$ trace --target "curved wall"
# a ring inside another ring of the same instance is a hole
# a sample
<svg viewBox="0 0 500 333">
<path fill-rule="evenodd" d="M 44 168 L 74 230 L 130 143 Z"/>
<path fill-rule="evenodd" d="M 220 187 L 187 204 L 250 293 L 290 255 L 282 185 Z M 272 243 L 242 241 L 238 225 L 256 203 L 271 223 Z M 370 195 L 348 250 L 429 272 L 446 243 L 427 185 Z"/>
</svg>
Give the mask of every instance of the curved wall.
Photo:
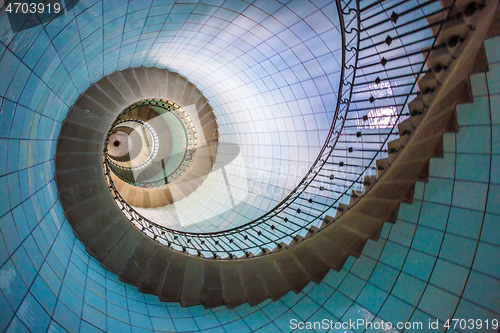
<svg viewBox="0 0 500 333">
<path fill-rule="evenodd" d="M 460 133 L 445 135 L 445 158 L 431 160 L 431 177 L 427 184 L 418 183 L 414 204 L 402 205 L 396 225 L 386 224 L 380 240 L 368 243 L 360 259 L 349 259 L 341 272 L 331 272 L 320 285 L 311 284 L 298 295 L 291 293 L 276 303 L 267 301 L 253 308 L 246 305 L 230 310 L 223 308 L 205 310 L 201 307 L 183 308 L 178 304 L 165 304 L 122 283 L 85 252 L 83 245 L 73 236 L 71 227 L 65 219 L 58 200 L 53 175 L 53 155 L 61 121 L 78 94 L 91 82 L 116 69 L 133 65 L 137 55 L 151 48 L 141 40 L 133 51 L 121 51 L 116 55 L 102 53 L 103 41 L 77 43 L 78 52 L 63 49 L 71 43 L 68 38 L 56 39 L 51 26 L 26 30 L 22 39 L 11 35 L 3 8 L 0 18 L 0 103 L 0 154 L 8 158 L 0 160 L 0 331 L 19 332 L 93 332 L 202 331 L 209 332 L 290 331 L 290 320 L 307 321 L 334 320 L 347 321 L 360 318 L 390 321 L 440 321 L 441 325 L 448 318 L 500 319 L 500 179 L 497 172 L 500 168 L 500 37 L 486 42 L 490 65 L 488 75 L 480 74 L 471 77 L 475 104 L 459 106 Z M 89 35 L 93 20 L 106 21 L 106 16 L 84 15 L 68 25 L 80 36 Z M 137 1 L 114 9 L 117 13 L 144 7 L 144 2 Z M 127 30 L 124 35 L 118 34 L 115 40 L 136 39 Z M 104 66 L 99 57 L 114 59 L 115 65 Z M 82 6 L 92 6 L 86 1 L 80 1 L 76 11 L 83 12 Z M 363 328 L 341 332 L 365 332 Z M 104 46 L 114 42 L 106 40 Z"/>
<path fill-rule="evenodd" d="M 281 201 L 298 183 L 317 156 L 331 124 L 336 105 L 340 71 L 341 47 L 337 10 L 334 1 L 292 1 L 285 4 L 275 1 L 190 1 L 186 2 L 139 0 L 129 2 L 122 0 L 98 1 L 81 1 L 66 14 L 44 25 L 12 33 L 4 7 L 0 12 L 0 52 L 9 46 L 2 63 L 4 80 L 0 84 L 0 94 L 33 110 L 37 110 L 56 121 L 54 131 L 47 133 L 48 139 L 57 136 L 59 122 L 63 120 L 68 108 L 90 84 L 115 71 L 131 67 L 154 66 L 176 72 L 187 78 L 205 94 L 214 110 L 219 128 L 219 142 L 235 143 L 241 147 L 245 172 L 235 167 L 232 192 L 244 192 L 241 204 L 231 207 L 230 199 L 220 203 L 214 193 L 226 191 L 226 184 L 218 178 L 209 180 L 210 186 L 196 203 L 197 213 L 214 217 L 213 221 L 193 225 L 192 232 L 209 232 L 231 227 L 233 221 L 244 223 L 257 218 Z M 213 209 L 222 205 L 230 208 L 222 213 Z M 16 84 L 7 87 L 14 76 Z"/>
</svg>

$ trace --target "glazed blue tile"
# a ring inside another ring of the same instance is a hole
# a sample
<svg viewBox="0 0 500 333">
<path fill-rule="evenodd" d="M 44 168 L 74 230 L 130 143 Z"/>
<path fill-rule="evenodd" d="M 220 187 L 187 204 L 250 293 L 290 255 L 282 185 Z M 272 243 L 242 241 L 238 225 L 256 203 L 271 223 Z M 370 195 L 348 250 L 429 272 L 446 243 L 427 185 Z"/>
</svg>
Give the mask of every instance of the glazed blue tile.
<svg viewBox="0 0 500 333">
<path fill-rule="evenodd" d="M 29 117 L 29 113 L 34 113 L 21 106 L 17 105 L 10 129 L 9 136 L 11 138 L 18 138 L 25 137 L 25 135 L 22 130 L 25 122 L 27 117 Z"/>
<path fill-rule="evenodd" d="M 419 302 L 420 298 L 424 291 L 426 284 L 420 280 L 414 277 L 404 273 L 401 273 L 394 287 L 392 294 L 405 301 L 410 304 L 415 305 Z"/>
<path fill-rule="evenodd" d="M 85 295 L 84 302 L 89 305 L 90 305 L 101 312 L 105 313 L 106 311 L 106 301 L 102 298 L 87 289 Z"/>
<path fill-rule="evenodd" d="M 131 311 L 129 312 L 131 325 L 137 326 L 142 328 L 151 329 L 152 329 L 152 326 L 151 321 L 148 316 L 144 315 Z"/>
<path fill-rule="evenodd" d="M 418 226 L 416 230 L 412 245 L 412 249 L 413 248 L 430 255 L 437 256 L 441 245 L 444 233 L 441 231 L 421 226 Z M 438 219 L 439 215 L 435 218 Z M 441 222 L 436 222 L 437 223 L 443 223 Z"/>
<path fill-rule="evenodd" d="M 351 256 L 350 257 L 349 256 L 344 264 L 343 269 L 344 270 L 349 271 L 351 268 L 355 260 L 355 258 Z M 382 232 L 383 234 L 383 231 Z"/>
<path fill-rule="evenodd" d="M 310 298 L 306 296 L 295 305 L 291 310 L 298 314 L 298 318 L 303 318 L 301 319 L 306 320 L 319 309 L 321 305 L 315 302 Z"/>
<path fill-rule="evenodd" d="M 500 258 L 500 247 L 494 245 L 479 243 L 476 254 L 474 260 L 473 269 L 480 272 L 500 279 L 500 267 L 491 263 L 499 262 Z"/>
<path fill-rule="evenodd" d="M 321 283 L 317 285 L 308 293 L 308 296 L 318 304 L 322 305 L 334 291 L 328 284 L 324 283 Z"/>
<path fill-rule="evenodd" d="M 443 145 L 444 151 L 445 153 L 450 152 L 455 153 L 456 151 L 456 134 L 454 133 L 445 133 L 443 136 Z"/>
<path fill-rule="evenodd" d="M 6 333 L 31 333 L 31 332 L 21 321 L 17 316 L 14 316 L 14 317 L 10 323 L 8 328 L 6 331 Z"/>
<path fill-rule="evenodd" d="M 4 241 L 8 251 L 11 255 L 17 248 L 21 242 L 15 223 L 11 213 L 8 213 L 0 218 L 0 229 L 3 235 L 8 235 L 8 237 L 4 237 Z M 3 178 L 0 178 L 0 186 L 2 185 L 1 180 Z"/>
<path fill-rule="evenodd" d="M 471 75 L 470 74 L 471 89 L 472 87 L 473 96 L 483 96 L 487 95 L 488 91 L 487 85 L 486 82 L 486 75 L 483 73 L 479 73 Z M 468 104 L 463 104 L 458 106 L 457 107 L 457 111 L 458 110 L 467 105 Z"/>
<path fill-rule="evenodd" d="M 152 323 L 153 329 L 156 331 L 174 331 L 174 326 L 172 320 L 168 318 L 150 317 L 150 319 Z"/>
<path fill-rule="evenodd" d="M 80 267 L 74 264 L 74 262 L 73 261 L 68 264 L 67 271 L 74 279 L 82 285 L 86 285 L 86 275 L 85 275 L 87 270 L 83 271 L 80 269 L 86 267 Z M 80 259 L 79 259 L 74 258 L 75 262 L 78 260 L 80 260 L 79 262 L 83 265 L 85 265 Z M 83 299 L 83 293 L 81 298 Z"/>
<path fill-rule="evenodd" d="M 488 59 L 489 64 L 500 62 L 500 37 L 496 36 L 491 38 L 484 41 L 485 48 Z"/>
<path fill-rule="evenodd" d="M 374 313 L 378 312 L 388 296 L 388 293 L 368 283 L 363 289 L 356 301 L 362 306 Z"/>
<path fill-rule="evenodd" d="M 101 312 L 97 310 L 91 306 L 85 303 L 83 307 L 83 309 L 81 319 L 86 321 L 102 330 L 106 331 L 106 315 Z"/>
<path fill-rule="evenodd" d="M 446 227 L 448 218 L 449 210 L 449 206 L 434 203 L 424 202 L 422 205 L 419 221 L 419 225 L 426 226 L 435 229 L 444 230 Z"/>
<path fill-rule="evenodd" d="M 486 331 L 495 332 L 491 325 L 492 320 L 497 319 L 498 321 L 498 313 L 494 313 L 485 308 L 472 303 L 466 300 L 462 299 L 457 308 L 455 313 L 454 318 L 458 319 L 467 318 L 481 319 L 483 322 L 483 328 L 486 328 L 486 319 L 490 323 L 489 330 L 484 330 Z"/>
<path fill-rule="evenodd" d="M 323 308 L 337 318 L 341 318 L 347 311 L 353 303 L 353 301 L 344 295 L 338 292 L 333 294 L 323 306 Z"/>
<path fill-rule="evenodd" d="M 35 229 L 39 221 L 35 214 L 35 212 L 31 203 L 31 201 L 26 201 L 22 204 L 24 213 L 25 213 L 26 219 L 31 230 Z M 20 179 L 22 179 L 21 177 L 22 173 L 19 173 Z"/>
<path fill-rule="evenodd" d="M 322 308 L 319 308 L 317 312 L 315 312 L 313 316 L 308 319 L 309 322 L 311 322 L 312 328 L 315 332 L 327 332 L 333 324 L 334 326 L 336 318 L 333 318 L 330 313 L 329 313 Z M 274 327 L 271 325 L 267 325 L 271 328 Z"/>
<path fill-rule="evenodd" d="M 161 317 L 165 318 L 170 317 L 169 313 L 165 304 L 158 304 L 155 298 L 153 302 L 152 300 L 147 306 L 149 315 L 153 317 Z"/>
<path fill-rule="evenodd" d="M 409 321 L 413 325 L 409 329 L 405 329 L 404 332 L 410 332 L 415 333 L 424 331 L 428 330 L 432 330 L 434 332 L 444 332 L 443 323 L 434 317 L 429 315 L 430 314 L 425 313 L 418 309 L 417 308 Z M 430 329 L 429 325 L 432 325 Z M 450 332 L 449 330 L 446 332 Z M 437 323 L 437 329 L 436 325 Z"/>
<path fill-rule="evenodd" d="M 128 323 L 130 323 L 129 311 L 126 309 L 120 306 L 108 302 L 107 305 L 107 312 L 108 316 L 110 316 L 121 321 Z"/>
<path fill-rule="evenodd" d="M 379 263 L 376 267 L 370 278 L 369 282 L 374 285 L 387 292 L 389 292 L 392 288 L 401 270 L 397 270 L 389 266 L 384 265 Z"/>
<path fill-rule="evenodd" d="M 451 202 L 453 187 L 453 181 L 448 179 L 431 178 L 430 182 L 426 184 L 425 191 L 425 200 L 438 203 L 444 204 L 448 204 Z"/>
<path fill-rule="evenodd" d="M 455 167 L 455 163 L 456 155 L 451 152 L 447 152 L 443 158 L 430 159 L 430 163 L 429 174 L 431 177 L 446 178 L 454 178 Z M 416 198 L 421 198 L 421 196 L 416 196 Z"/>
<path fill-rule="evenodd" d="M 0 232 L 0 267 L 2 266 L 9 257 L 10 255 L 5 244 L 5 241 L 3 240 L 3 236 Z"/>
<path fill-rule="evenodd" d="M 177 331 L 181 332 L 188 331 L 198 330 L 196 323 L 193 318 L 174 318 L 173 321 L 175 327 Z M 240 327 L 244 329 L 245 327 L 247 332 L 248 331 L 249 331 L 245 324 L 240 322 L 234 322 L 232 323 L 236 323 L 240 324 L 235 326 L 235 330 L 237 329 L 239 332 Z"/>
<path fill-rule="evenodd" d="M 29 234 L 31 231 L 27 221 L 26 218 L 23 208 L 20 204 L 19 206 L 12 210 L 12 214 L 15 222 L 20 239 L 24 240 Z M 17 174 L 16 177 L 17 179 Z"/>
<path fill-rule="evenodd" d="M 202 331 L 219 326 L 220 326 L 220 324 L 214 314 L 206 314 L 208 315 L 198 316 L 194 317 L 195 320 L 198 326 Z M 168 322 L 168 326 L 172 324 L 171 320 L 169 324 Z M 266 322 L 270 321 L 267 318 Z M 261 312 L 257 312 L 261 314 L 263 313 Z"/>
<path fill-rule="evenodd" d="M 16 313 L 19 318 L 26 326 L 30 331 L 34 333 L 36 332 L 45 333 L 49 325 L 50 321 L 50 317 L 30 293 L 28 293 L 24 300 L 19 309 Z"/>
<path fill-rule="evenodd" d="M 291 332 L 290 323 L 294 320 L 298 320 L 296 314 L 291 311 L 288 311 L 273 322 L 279 329 L 282 332 Z M 233 332 L 230 330 L 234 327 L 228 326 L 223 326 L 223 327 L 227 333 Z M 247 332 L 247 330 L 244 331 Z"/>
<path fill-rule="evenodd" d="M 63 333 L 68 332 L 63 328 L 56 322 L 52 320 L 50 323 L 49 327 L 47 331 L 47 333 Z"/>
<path fill-rule="evenodd" d="M 490 125 L 490 116 L 489 101 L 488 97 L 478 97 L 476 96 L 473 103 L 469 104 L 462 104 L 457 106 L 457 110 L 458 122 L 460 126 L 471 125 Z M 481 88 L 481 95 L 485 95 L 486 91 L 483 92 Z M 473 91 L 476 93 L 476 90 Z"/>
<path fill-rule="evenodd" d="M 459 207 L 480 210 L 485 206 L 486 200 L 486 196 L 488 185 L 483 183 L 466 182 L 460 181 L 456 181 L 455 183 L 453 195 L 453 200 L 452 205 Z"/>
<path fill-rule="evenodd" d="M 410 245 L 414 235 L 416 226 L 414 224 L 403 221 L 398 221 L 396 224 L 392 225 L 390 234 L 389 235 L 389 240 L 395 243 L 406 246 Z"/>
<path fill-rule="evenodd" d="M 342 323 L 343 322 L 349 323 L 348 328 L 352 329 L 352 331 L 357 332 L 362 332 L 366 330 L 366 326 L 362 325 L 361 326 L 361 321 L 363 322 L 370 319 L 376 317 L 370 312 L 357 304 L 354 304 L 341 319 Z M 350 323 L 359 323 L 360 325 L 354 325 Z"/>
<path fill-rule="evenodd" d="M 462 292 L 469 274 L 469 269 L 457 265 L 441 259 L 438 259 L 435 266 L 431 277 L 429 281 L 434 285 L 440 288 L 448 291 L 456 295 L 461 295 Z"/>
<path fill-rule="evenodd" d="M 257 311 L 243 318 L 243 320 L 246 324 L 251 330 L 251 331 L 255 331 L 270 322 L 270 320 L 264 313 L 260 311 Z M 196 318 L 197 323 L 200 330 L 204 330 L 206 325 L 204 324 L 199 325 L 201 324 L 199 323 L 204 321 L 202 320 L 198 320 L 198 318 Z M 210 326 L 211 327 L 215 326 L 216 322 L 212 322 Z"/>
<path fill-rule="evenodd" d="M 426 289 L 418 306 L 422 310 L 427 313 L 431 314 L 441 320 L 444 321 L 451 318 L 460 298 L 443 290 L 430 285 Z"/>
<path fill-rule="evenodd" d="M 88 323 L 84 321 L 81 321 L 80 332 L 83 333 L 98 333 L 103 332 L 103 331 Z"/>
<path fill-rule="evenodd" d="M 490 95 L 491 94 L 500 94 L 500 64 L 496 63 L 497 64 L 490 64 L 488 69 L 487 76 L 488 86 Z"/>
<path fill-rule="evenodd" d="M 476 248 L 476 241 L 461 237 L 456 235 L 446 234 L 444 238 L 440 254 L 439 257 L 461 265 L 468 267 L 472 264 L 473 259 Z"/>
<path fill-rule="evenodd" d="M 482 231 L 481 232 L 481 241 L 491 243 L 500 246 L 500 215 L 490 214 L 485 214 Z"/>
<path fill-rule="evenodd" d="M 215 315 L 221 324 L 222 325 L 226 324 L 233 321 L 240 319 L 240 317 L 235 311 L 225 310 L 221 310 L 223 311 L 216 312 Z M 172 312 L 169 309 L 170 313 Z M 172 318 L 173 319 L 174 319 L 173 315 Z"/>
<path fill-rule="evenodd" d="M 486 155 L 457 154 L 456 173 L 456 179 L 472 181 L 477 182 L 488 182 L 490 175 L 490 156 Z"/>
<path fill-rule="evenodd" d="M 80 316 L 73 313 L 67 306 L 60 302 L 57 303 L 54 314 L 54 318 L 58 323 L 60 325 L 68 331 L 72 332 L 73 331 L 77 331 L 80 326 L 80 320 L 81 322 Z"/>
<path fill-rule="evenodd" d="M 127 284 L 125 285 L 127 297 L 132 300 L 138 301 L 140 303 L 144 303 L 144 294 L 141 293 L 137 290 L 138 289 Z M 96 268 L 100 266 L 99 265 L 96 261 Z M 136 312 L 140 312 L 142 311 L 138 311 Z"/>
<path fill-rule="evenodd" d="M 456 133 L 457 143 L 457 152 L 460 153 L 486 154 L 490 152 L 491 144 L 490 130 L 489 126 L 475 126 L 471 127 L 460 127 L 459 133 Z"/>
<path fill-rule="evenodd" d="M 130 311 L 134 311 L 141 314 L 148 315 L 147 310 L 147 306 L 146 308 L 145 303 L 133 300 L 134 299 L 127 299 L 128 305 L 128 307 Z M 189 311 L 188 314 L 187 316 L 189 316 Z"/>
<path fill-rule="evenodd" d="M 86 288 L 87 290 L 92 292 L 95 295 L 102 299 L 106 298 L 105 297 L 105 288 L 100 285 L 89 278 L 87 280 Z M 89 268 L 88 271 L 89 272 L 93 269 Z M 89 277 L 89 275 L 87 272 L 87 277 Z"/>
<path fill-rule="evenodd" d="M 62 265 L 52 251 L 46 256 L 46 261 L 50 266 L 60 280 L 64 279 L 65 271 L 66 267 Z"/>
<path fill-rule="evenodd" d="M 432 256 L 412 249 L 408 254 L 402 271 L 412 276 L 425 280 L 429 278 L 435 263 L 436 258 Z"/>
<path fill-rule="evenodd" d="M 290 309 L 280 301 L 276 301 L 278 302 L 272 302 L 264 307 L 262 311 L 273 321 L 280 316 L 285 313 Z M 218 313 L 214 314 L 216 315 L 219 321 L 220 321 L 220 317 L 219 317 Z"/>
<path fill-rule="evenodd" d="M 34 279 L 36 274 L 35 268 L 31 262 L 26 252 L 22 246 L 20 246 L 11 257 L 13 262 L 21 276 L 26 286 L 30 286 Z"/>
<path fill-rule="evenodd" d="M 413 312 L 414 308 L 406 303 L 392 296 L 389 296 L 379 313 L 378 316 L 382 318 L 384 321 L 393 323 L 402 322 L 407 322 Z"/>
<path fill-rule="evenodd" d="M 47 263 L 44 263 L 41 268 L 39 272 L 40 275 L 45 282 L 47 284 L 54 294 L 59 294 L 59 291 L 62 283 L 61 282 L 57 276 Z"/>
<path fill-rule="evenodd" d="M 256 308 L 252 307 L 247 303 L 245 303 L 235 309 L 236 312 L 242 317 L 244 317 L 256 311 Z"/>
<path fill-rule="evenodd" d="M 342 284 L 339 286 L 338 291 L 342 292 L 343 294 L 352 299 L 355 299 L 359 294 L 366 283 L 367 282 L 351 274 L 348 274 Z"/>
<path fill-rule="evenodd" d="M 5 96 L 5 92 L 6 92 L 10 83 L 13 78 L 17 68 L 20 63 L 19 59 L 7 49 L 0 60 L 0 76 L 3 78 L 0 82 L 0 95 Z M 4 103 L 5 105 L 5 100 Z M 3 123 L 2 126 L 3 128 Z"/>
<path fill-rule="evenodd" d="M 96 293 L 97 294 L 103 294 L 105 290 L 104 287 L 106 283 L 105 277 L 93 269 L 89 269 L 87 273 L 88 278 L 92 280 L 93 281 L 90 281 L 92 285 L 92 291 Z"/>
<path fill-rule="evenodd" d="M 107 328 L 108 328 L 107 332 L 119 333 L 124 332 L 131 332 L 131 326 L 127 324 L 118 320 L 108 317 L 107 320 Z"/>
<path fill-rule="evenodd" d="M 125 289 L 123 285 L 124 284 L 114 282 L 108 280 L 106 285 L 108 290 L 112 291 L 112 292 L 117 294 L 121 296 L 124 296 L 125 294 Z"/>
<path fill-rule="evenodd" d="M 450 214 L 447 227 L 447 232 L 449 232 L 463 236 L 469 237 L 477 239 L 480 233 L 483 217 L 483 213 L 479 211 L 475 211 L 471 210 L 454 207 L 451 207 Z"/>
<path fill-rule="evenodd" d="M 490 185 L 489 188 L 488 194 L 487 211 L 492 213 L 499 214 L 500 214 L 500 185 Z"/>
<path fill-rule="evenodd" d="M 7 300 L 4 296 L 2 292 L 0 292 L 0 307 L 3 311 L 0 311 L 0 330 L 5 331 L 9 324 L 9 323 L 14 315 L 14 313 Z"/>
<path fill-rule="evenodd" d="M 408 248 L 398 244 L 388 241 L 385 246 L 384 250 L 380 259 L 381 262 L 394 268 L 399 269 L 402 267 L 404 261 L 408 251 Z"/>
<path fill-rule="evenodd" d="M 25 65 L 21 63 L 18 67 L 10 84 L 10 85 L 5 94 L 4 97 L 16 102 L 18 101 L 24 89 L 31 72 Z"/>
<path fill-rule="evenodd" d="M 304 294 L 302 293 L 297 294 L 293 293 L 287 293 L 281 300 L 284 304 L 290 308 L 294 306 L 298 301 L 304 297 Z"/>
<path fill-rule="evenodd" d="M 81 299 L 71 290 L 66 286 L 64 284 L 61 289 L 60 293 L 58 296 L 58 300 L 64 304 L 64 305 L 78 316 L 80 316 L 82 312 L 83 304 L 82 299 Z"/>
<path fill-rule="evenodd" d="M 494 155 L 492 156 L 491 157 L 491 169 L 494 170 L 498 170 L 500 167 L 500 155 Z M 490 183 L 499 184 L 500 184 L 500 173 L 496 172 L 491 172 L 490 177 Z M 499 98 L 499 102 L 500 104 L 500 100 Z"/>
<path fill-rule="evenodd" d="M 378 239 L 380 240 L 376 242 L 372 241 L 368 241 L 365 246 L 363 250 L 363 254 L 371 258 L 375 259 L 379 258 L 382 252 L 385 245 L 385 241 L 381 239 Z"/>
<path fill-rule="evenodd" d="M 152 330 L 141 328 L 135 326 L 131 326 L 132 333 L 154 333 L 154 331 Z"/>
<path fill-rule="evenodd" d="M 38 270 L 41 266 L 43 262 L 43 256 L 31 235 L 29 235 L 25 240 L 23 243 L 23 246 L 30 259 L 36 270 Z"/>
</svg>

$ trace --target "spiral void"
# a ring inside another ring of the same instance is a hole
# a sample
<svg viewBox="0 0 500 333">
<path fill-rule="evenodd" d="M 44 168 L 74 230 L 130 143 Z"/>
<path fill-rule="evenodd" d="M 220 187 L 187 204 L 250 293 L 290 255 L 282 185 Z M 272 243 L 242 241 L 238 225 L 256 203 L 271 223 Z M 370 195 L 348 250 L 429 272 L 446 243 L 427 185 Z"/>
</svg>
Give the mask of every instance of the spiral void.
<svg viewBox="0 0 500 333">
<path fill-rule="evenodd" d="M 459 105 L 472 102 L 472 94 L 489 89 L 487 85 L 471 88 L 470 75 L 488 71 L 488 61 L 483 41 L 499 34 L 497 1 L 341 1 L 332 2 L 302 1 L 253 3 L 226 1 L 224 5 L 194 4 L 157 5 L 155 0 L 146 14 L 133 2 L 115 12 L 126 11 L 126 19 L 109 20 L 114 32 L 103 29 L 91 34 L 78 27 L 108 8 L 107 1 L 83 15 L 75 27 L 85 39 L 84 55 L 93 54 L 93 41 L 102 37 L 103 58 L 113 58 L 94 71 L 91 63 L 84 80 L 67 93 L 61 80 L 58 88 L 71 102 L 58 132 L 54 163 L 58 199 L 75 235 L 100 265 L 143 293 L 157 296 L 160 302 L 176 302 L 183 306 L 201 305 L 206 309 L 262 304 L 267 299 L 277 302 L 293 291 L 297 294 L 307 291 L 312 282 L 342 284 L 345 267 L 365 291 L 400 275 L 412 258 L 383 257 L 373 245 L 381 237 L 389 245 L 387 231 L 401 214 L 399 208 L 424 196 L 422 187 L 432 177 L 431 158 L 445 158 L 444 134 L 456 135 L 460 123 Z M 67 28 L 55 33 L 66 14 L 55 17 L 43 29 L 66 56 L 64 66 L 46 66 L 27 57 L 23 62 L 36 64 L 33 77 L 44 79 L 51 71 L 62 77 L 63 68 L 73 75 L 81 58 L 63 47 Z M 360 303 L 393 293 L 392 285 L 380 291 L 367 291 L 369 296 L 346 292 L 344 297 Z M 401 271 L 372 281 L 373 266 L 381 267 L 384 258 L 385 273 L 398 265 Z M 397 233 L 392 249 L 414 246 L 406 238 Z M 416 273 L 415 284 L 441 283 Z M 83 2 L 67 7 L 77 18 Z M 373 263 L 371 269 L 358 268 L 364 258 Z M 118 51 L 108 47 L 119 34 Z M 24 45 L 13 37 L 12 52 Z M 56 90 L 50 89 L 33 97 L 40 99 Z M 429 189 L 439 201 L 439 185 Z M 20 97 L 7 90 L 6 101 Z M 374 320 L 382 305 L 368 314 Z M 405 235 L 415 228 L 412 224 L 400 232 Z M 141 30 L 139 38 L 127 29 Z M 421 247 L 416 257 L 428 252 Z M 397 298 L 412 304 L 404 295 Z"/>
</svg>

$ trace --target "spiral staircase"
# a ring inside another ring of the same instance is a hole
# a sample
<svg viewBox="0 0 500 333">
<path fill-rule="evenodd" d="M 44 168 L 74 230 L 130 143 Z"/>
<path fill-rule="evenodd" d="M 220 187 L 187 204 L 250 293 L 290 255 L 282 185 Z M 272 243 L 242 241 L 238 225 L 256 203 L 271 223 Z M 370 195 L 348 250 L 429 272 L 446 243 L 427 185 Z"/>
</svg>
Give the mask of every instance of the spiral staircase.
<svg viewBox="0 0 500 333">
<path fill-rule="evenodd" d="M 387 157 L 378 158 L 371 168 L 375 174 L 361 174 L 361 180 L 356 180 L 362 188 L 349 190 L 350 202 L 339 202 L 324 215 L 319 225 L 306 225 L 305 232 L 291 235 L 291 241 L 277 243 L 274 248 L 261 247 L 261 253 L 248 252 L 239 257 L 232 255 L 222 258 L 216 253 L 211 257 L 173 248 L 169 242 L 160 242 L 156 235 L 145 233 L 131 223 L 132 210 L 122 207 L 127 203 L 133 206 L 156 207 L 172 203 L 172 189 L 146 189 L 127 184 L 103 168 L 103 142 L 117 114 L 133 101 L 155 96 L 177 101 L 181 105 L 196 105 L 207 141 L 217 140 L 217 124 L 207 100 L 190 86 L 186 79 L 174 73 L 153 68 L 132 68 L 104 77 L 80 96 L 63 123 L 57 145 L 55 178 L 65 215 L 88 252 L 99 261 L 103 267 L 119 276 L 121 280 L 137 287 L 141 292 L 158 296 L 163 302 L 179 302 L 184 306 L 203 305 L 206 309 L 222 306 L 233 308 L 245 303 L 254 306 L 269 298 L 275 302 L 291 291 L 298 293 L 312 281 L 320 283 L 331 269 L 340 271 L 349 256 L 360 257 L 367 240 L 378 240 L 385 222 L 395 223 L 400 203 L 412 203 L 415 183 L 427 181 L 429 174 L 429 159 L 443 157 L 443 134 L 458 131 L 456 105 L 471 102 L 469 75 L 487 70 L 483 41 L 499 34 L 500 15 L 497 1 L 472 2 L 460 1 L 441 1 L 442 7 L 424 17 L 435 41 L 432 47 L 421 50 L 425 60 L 423 70 L 413 70 L 411 77 L 420 74 L 415 84 L 418 92 L 406 94 L 408 118 L 402 117 L 397 126 L 397 132 L 388 133 L 386 145 Z M 351 109 L 363 109 L 364 105 L 376 103 L 378 98 L 367 86 L 380 85 L 386 75 L 391 76 L 391 70 L 403 67 L 398 60 L 417 56 L 392 42 L 404 38 L 403 28 L 414 20 L 410 10 L 397 13 L 395 4 L 393 14 L 383 22 L 389 26 L 388 30 L 371 30 L 370 22 L 378 20 L 375 14 L 364 20 L 356 50 L 360 59 L 371 49 L 379 50 L 379 62 L 358 60 L 352 86 L 360 89 L 351 93 Z M 200 186 L 218 155 L 207 151 L 201 161 L 178 187 L 180 197 L 186 197 Z M 352 152 L 349 142 L 366 134 L 345 122 L 336 139 L 337 145 L 346 144 L 347 154 Z M 364 12 L 388 11 L 381 1 L 359 8 L 361 19 Z M 315 171 L 314 177 L 323 184 L 332 179 L 327 172 Z M 345 164 L 335 153 L 327 157 L 341 167 Z M 338 2 L 344 12 L 351 11 L 348 4 Z M 147 121 L 150 115 L 140 114 L 133 116 Z M 324 191 L 327 186 L 318 184 L 318 191 Z M 395 30 L 399 37 L 390 35 Z M 378 68 L 370 72 L 369 66 Z M 315 186 L 312 181 L 305 185 Z"/>
</svg>

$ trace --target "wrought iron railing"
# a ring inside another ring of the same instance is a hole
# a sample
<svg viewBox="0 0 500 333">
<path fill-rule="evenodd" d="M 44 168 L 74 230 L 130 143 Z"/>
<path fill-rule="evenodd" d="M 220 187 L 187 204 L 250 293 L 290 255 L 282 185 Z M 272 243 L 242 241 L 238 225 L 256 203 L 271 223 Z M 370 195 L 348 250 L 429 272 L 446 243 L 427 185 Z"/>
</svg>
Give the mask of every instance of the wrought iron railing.
<svg viewBox="0 0 500 333">
<path fill-rule="evenodd" d="M 110 188 L 124 214 L 147 235 L 172 248 L 192 254 L 207 257 L 248 257 L 252 254 L 265 253 L 274 248 L 290 242 L 298 235 L 304 236 L 312 226 L 321 226 L 325 214 L 335 216 L 339 203 L 349 204 L 353 191 L 363 191 L 364 177 L 376 174 L 376 160 L 388 157 L 387 143 L 399 137 L 397 125 L 409 116 L 407 104 L 410 98 L 417 95 L 416 83 L 420 75 L 426 72 L 425 63 L 430 51 L 441 46 L 436 44 L 439 31 L 444 23 L 454 18 L 450 16 L 451 6 L 443 8 L 438 0 L 418 2 L 413 0 L 379 1 L 363 6 L 363 2 L 351 0 L 338 0 L 337 4 L 342 38 L 342 64 L 335 117 L 325 143 L 312 167 L 294 190 L 280 203 L 266 214 L 244 225 L 224 231 L 211 233 L 189 233 L 166 228 L 144 218 L 125 202 L 110 181 Z"/>
</svg>

